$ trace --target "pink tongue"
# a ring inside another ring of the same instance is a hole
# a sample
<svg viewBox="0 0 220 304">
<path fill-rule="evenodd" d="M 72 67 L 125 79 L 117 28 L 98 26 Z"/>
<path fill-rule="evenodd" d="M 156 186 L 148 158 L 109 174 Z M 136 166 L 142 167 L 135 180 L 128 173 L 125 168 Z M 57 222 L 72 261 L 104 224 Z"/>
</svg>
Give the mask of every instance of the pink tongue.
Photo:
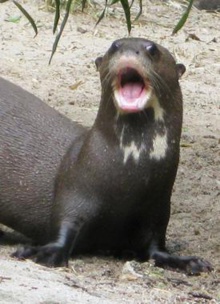
<svg viewBox="0 0 220 304">
<path fill-rule="evenodd" d="M 143 85 L 139 83 L 128 83 L 126 84 L 121 88 L 122 92 L 122 94 L 125 98 L 130 99 L 134 99 L 139 97 L 143 89 Z"/>
</svg>

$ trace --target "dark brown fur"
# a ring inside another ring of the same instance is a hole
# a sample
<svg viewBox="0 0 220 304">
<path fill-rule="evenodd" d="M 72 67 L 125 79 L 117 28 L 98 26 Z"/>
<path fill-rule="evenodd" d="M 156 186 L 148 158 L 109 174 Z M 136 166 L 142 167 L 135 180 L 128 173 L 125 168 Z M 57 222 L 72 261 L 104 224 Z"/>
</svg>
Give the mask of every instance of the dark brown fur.
<svg viewBox="0 0 220 304">
<path fill-rule="evenodd" d="M 19 87 L 1 78 L 0 79 L 0 223 L 10 227 L 41 243 L 45 242 L 48 238 L 50 222 L 51 207 L 53 203 L 54 195 L 54 181 L 62 158 L 71 144 L 76 141 L 80 141 L 79 137 L 85 133 L 84 128 L 73 122 L 56 111 L 31 94 Z M 79 146 L 76 144 L 75 152 L 77 156 Z"/>
</svg>

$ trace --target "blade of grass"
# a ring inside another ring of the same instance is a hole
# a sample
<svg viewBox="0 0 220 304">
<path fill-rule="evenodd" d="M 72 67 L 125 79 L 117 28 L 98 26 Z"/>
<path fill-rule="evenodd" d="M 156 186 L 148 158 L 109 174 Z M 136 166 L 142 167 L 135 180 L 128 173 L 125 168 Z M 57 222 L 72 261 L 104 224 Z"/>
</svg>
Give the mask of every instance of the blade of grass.
<svg viewBox="0 0 220 304">
<path fill-rule="evenodd" d="M 131 9 L 133 5 L 135 0 L 132 0 L 130 4 L 130 6 L 128 2 L 129 1 L 116 0 L 112 0 L 111 5 L 115 4 L 119 2 L 122 4 L 122 7 L 123 7 L 126 18 L 126 21 L 129 34 L 131 30 L 130 10 Z M 138 13 L 137 16 L 136 16 L 134 21 L 135 21 L 139 18 L 142 13 L 142 0 L 139 0 L 139 8 L 140 8 Z M 123 4 L 122 3 L 122 2 L 125 3 Z"/>
<path fill-rule="evenodd" d="M 139 11 L 137 15 L 138 16 L 136 16 L 134 21 L 137 21 L 141 15 L 142 13 L 142 6 L 143 8 L 142 4 L 142 0 L 139 0 Z"/>
<path fill-rule="evenodd" d="M 193 4 L 194 0 L 190 0 L 187 8 L 183 15 L 173 30 L 172 35 L 174 35 L 176 33 L 182 28 L 186 21 L 188 17 Z"/>
<path fill-rule="evenodd" d="M 55 54 L 58 44 L 64 29 L 68 19 L 70 11 L 71 5 L 73 0 L 68 0 L 66 7 L 66 12 L 63 20 L 61 24 L 60 30 L 56 37 L 54 42 L 53 45 L 51 56 L 49 61 L 49 65 L 50 64 L 54 54 Z"/>
<path fill-rule="evenodd" d="M 13 2 L 17 7 L 23 14 L 28 20 L 31 24 L 33 29 L 34 29 L 35 35 L 35 37 L 38 33 L 37 27 L 33 19 L 29 14 L 17 1 L 13 0 Z"/>
<path fill-rule="evenodd" d="M 129 35 L 130 34 L 131 28 L 130 10 L 130 6 L 129 5 L 128 0 L 120 0 L 121 4 L 123 8 L 126 19 L 126 22 Z"/>
<path fill-rule="evenodd" d="M 110 5 L 113 5 L 119 2 L 120 2 L 124 11 L 128 32 L 130 35 L 131 27 L 131 22 L 130 9 L 134 2 L 134 0 L 132 0 L 130 6 L 128 0 L 112 0 Z M 142 0 L 140 0 L 141 3 Z M 141 8 L 142 10 L 142 5 Z M 141 14 L 140 11 L 139 13 Z"/>
<path fill-rule="evenodd" d="M 104 17 L 105 15 L 108 4 L 108 0 L 105 0 L 105 7 L 100 16 L 99 17 L 98 21 L 97 21 L 95 26 L 97 26 Z"/>
<path fill-rule="evenodd" d="M 133 5 L 134 1 L 134 0 L 132 0 L 130 4 L 130 10 Z"/>
<path fill-rule="evenodd" d="M 88 0 L 82 0 L 82 13 L 84 11 L 87 1 Z"/>
<path fill-rule="evenodd" d="M 58 24 L 60 17 L 60 0 L 55 0 L 55 6 L 56 8 L 54 20 L 53 30 L 53 34 L 55 34 Z"/>
<path fill-rule="evenodd" d="M 121 0 L 111 0 L 113 1 L 109 4 L 112 5 L 113 5 L 119 2 Z"/>
</svg>

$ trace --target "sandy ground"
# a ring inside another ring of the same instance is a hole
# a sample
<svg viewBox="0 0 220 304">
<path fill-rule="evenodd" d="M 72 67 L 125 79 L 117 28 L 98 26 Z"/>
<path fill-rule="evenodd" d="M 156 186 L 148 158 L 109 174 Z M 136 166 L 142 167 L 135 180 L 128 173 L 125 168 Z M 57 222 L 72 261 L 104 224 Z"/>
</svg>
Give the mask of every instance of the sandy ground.
<svg viewBox="0 0 220 304">
<path fill-rule="evenodd" d="M 123 262 L 112 258 L 82 257 L 71 261 L 69 268 L 51 269 L 35 264 L 31 261 L 16 261 L 9 256 L 17 246 L 17 241 L 9 238 L 1 240 L 0 263 L 0 303 L 7 303 L 132 303 L 220 303 L 220 170 L 220 118 L 220 90 L 219 86 L 220 74 L 220 13 L 209 13 L 193 10 L 189 20 L 183 30 L 175 36 L 171 36 L 172 28 L 182 13 L 182 9 L 178 5 L 172 6 L 154 1 L 150 2 L 146 0 L 142 16 L 132 31 L 132 36 L 144 37 L 156 41 L 169 49 L 178 61 L 186 64 L 187 70 L 181 81 L 184 98 L 184 121 L 181 150 L 181 160 L 172 198 L 172 213 L 167 236 L 167 243 L 169 250 L 177 254 L 202 256 L 213 264 L 215 271 L 194 278 L 181 273 L 154 268 L 151 263 Z M 113 40 L 128 35 L 123 21 L 121 9 L 115 10 L 115 17 L 110 14 L 98 27 L 94 28 L 96 13 L 92 10 L 71 16 L 51 65 L 47 66 L 54 38 L 52 34 L 53 15 L 42 8 L 42 1 L 32 1 L 31 5 L 26 2 L 25 6 L 38 22 L 40 35 L 33 39 L 33 30 L 23 16 L 18 23 L 5 21 L 12 17 L 21 15 L 12 3 L 0 3 L 0 75 L 33 93 L 72 119 L 79 121 L 86 125 L 91 125 L 96 115 L 100 97 L 99 77 L 94 67 L 94 59 L 105 52 Z"/>
</svg>

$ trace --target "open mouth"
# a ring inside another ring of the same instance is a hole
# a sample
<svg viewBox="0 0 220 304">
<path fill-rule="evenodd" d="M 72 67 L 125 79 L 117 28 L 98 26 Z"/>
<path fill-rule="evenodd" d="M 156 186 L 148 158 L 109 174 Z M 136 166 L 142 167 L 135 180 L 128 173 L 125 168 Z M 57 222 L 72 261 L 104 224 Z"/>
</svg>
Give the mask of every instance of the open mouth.
<svg viewBox="0 0 220 304">
<path fill-rule="evenodd" d="M 144 79 L 138 72 L 135 68 L 125 67 L 120 70 L 118 74 L 117 84 L 114 93 L 117 105 L 121 111 L 128 112 L 138 112 L 142 110 L 146 107 L 147 102 L 149 99 L 151 91 L 150 88 L 149 81 L 144 80 Z"/>
</svg>

